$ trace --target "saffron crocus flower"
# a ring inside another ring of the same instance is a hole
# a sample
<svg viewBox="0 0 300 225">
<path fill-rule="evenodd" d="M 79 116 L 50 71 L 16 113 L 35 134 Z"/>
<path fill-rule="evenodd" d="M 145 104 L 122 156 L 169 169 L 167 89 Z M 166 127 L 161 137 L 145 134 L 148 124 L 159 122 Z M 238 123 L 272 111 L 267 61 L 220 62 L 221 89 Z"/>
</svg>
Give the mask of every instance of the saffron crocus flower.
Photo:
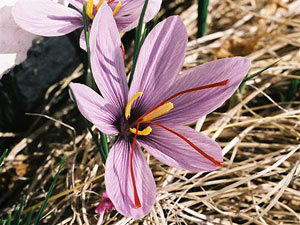
<svg viewBox="0 0 300 225">
<path fill-rule="evenodd" d="M 154 27 L 145 40 L 138 57 L 136 69 L 130 90 L 128 89 L 118 30 L 111 11 L 107 5 L 103 5 L 94 21 L 94 25 L 91 30 L 91 64 L 95 81 L 103 97 L 102 97 L 85 85 L 73 83 L 70 86 L 74 94 L 79 109 L 83 116 L 92 123 L 101 131 L 109 135 L 118 134 L 118 138 L 110 150 L 106 164 L 105 178 L 107 194 L 118 211 L 126 216 L 138 219 L 148 214 L 154 204 L 156 196 L 156 188 L 154 178 L 142 152 L 141 146 L 160 161 L 170 166 L 191 171 L 212 171 L 222 164 L 222 154 L 221 149 L 215 141 L 185 125 L 192 122 L 216 109 L 235 92 L 250 66 L 250 60 L 240 57 L 223 59 L 198 66 L 183 73 L 179 74 L 184 61 L 187 39 L 187 33 L 183 23 L 178 16 L 170 17 Z"/>
<path fill-rule="evenodd" d="M 49 0 L 19 0 L 17 4 L 14 6 L 13 11 L 14 19 L 19 26 L 25 30 L 37 35 L 46 36 L 59 36 L 67 34 L 78 28 L 83 27 L 83 20 L 82 15 L 83 5 L 84 1 L 87 5 L 87 14 L 89 18 L 90 26 L 101 5 L 107 1 L 103 0 L 78 0 L 69 0 L 70 4 L 74 7 L 72 8 L 55 3 Z M 107 3 L 113 11 L 114 16 L 113 18 L 116 22 L 119 32 L 126 32 L 136 27 L 144 4 L 145 0 L 108 0 Z M 150 21 L 158 12 L 160 8 L 162 0 L 149 0 L 147 10 L 145 15 L 144 22 Z M 80 46 L 85 50 L 85 39 L 83 31 L 80 38 Z"/>
</svg>

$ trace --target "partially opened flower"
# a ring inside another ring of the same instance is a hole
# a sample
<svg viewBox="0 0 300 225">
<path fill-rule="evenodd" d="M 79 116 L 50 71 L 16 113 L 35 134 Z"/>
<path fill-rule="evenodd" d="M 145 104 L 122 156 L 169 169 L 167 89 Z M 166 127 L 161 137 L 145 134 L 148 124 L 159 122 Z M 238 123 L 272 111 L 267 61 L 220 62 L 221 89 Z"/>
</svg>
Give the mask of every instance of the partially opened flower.
<svg viewBox="0 0 300 225">
<path fill-rule="evenodd" d="M 83 3 L 87 3 L 87 14 L 89 18 L 90 25 L 91 25 L 95 16 L 99 10 L 100 6 L 107 1 L 103 0 L 78 0 L 69 0 L 70 4 L 74 7 L 72 8 L 55 3 L 49 0 L 19 0 L 17 4 L 14 6 L 13 11 L 14 18 L 17 24 L 22 28 L 34 34 L 45 36 L 58 36 L 67 34 L 78 28 L 83 27 L 83 19 L 82 17 Z M 144 4 L 145 0 L 108 0 L 107 3 L 113 11 L 114 16 L 113 18 L 116 22 L 119 32 L 126 32 L 136 27 Z M 162 0 L 149 0 L 147 10 L 145 15 L 144 22 L 150 21 L 158 12 L 160 8 Z M 85 48 L 83 31 L 80 40 L 81 40 L 80 44 L 82 48 Z"/>
<path fill-rule="evenodd" d="M 141 149 L 141 145 L 152 155 L 167 165 L 174 167 L 192 171 L 212 171 L 222 164 L 222 154 L 221 149 L 215 141 L 185 125 L 192 122 L 216 109 L 234 93 L 250 66 L 250 60 L 240 57 L 220 60 L 204 64 L 187 71 L 179 75 L 184 60 L 187 41 L 187 34 L 184 25 L 178 16 L 170 17 L 157 25 L 148 35 L 140 51 L 135 73 L 130 90 L 128 90 L 124 65 L 117 26 L 112 18 L 112 10 L 106 5 L 100 8 L 100 14 L 96 15 L 91 32 L 91 60 L 95 81 L 103 97 L 99 95 L 87 86 L 73 83 L 71 87 L 81 113 L 101 131 L 107 134 L 118 134 L 117 140 L 110 151 L 106 163 L 105 181 L 107 194 L 118 211 L 124 215 L 138 219 L 149 213 L 155 201 L 156 188 L 154 179 Z"/>
<path fill-rule="evenodd" d="M 105 192 L 103 192 L 102 197 L 102 199 L 98 205 L 95 211 L 96 213 L 101 214 L 105 212 L 105 211 L 109 212 L 113 210 L 114 209 L 114 205 L 113 204 L 108 196 L 109 195 Z"/>
</svg>

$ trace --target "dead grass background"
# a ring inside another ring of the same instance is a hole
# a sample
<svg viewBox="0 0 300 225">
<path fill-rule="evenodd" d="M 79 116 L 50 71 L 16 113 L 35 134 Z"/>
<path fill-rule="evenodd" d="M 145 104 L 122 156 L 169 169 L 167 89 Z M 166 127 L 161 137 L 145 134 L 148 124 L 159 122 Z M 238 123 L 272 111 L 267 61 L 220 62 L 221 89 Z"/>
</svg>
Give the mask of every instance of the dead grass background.
<svg viewBox="0 0 300 225">
<path fill-rule="evenodd" d="M 53 103 L 58 95 L 67 90 L 69 82 L 82 74 L 81 66 L 69 77 L 50 88 L 45 98 L 48 104 L 42 114 L 50 116 L 46 118 L 37 117 L 40 121 L 34 124 L 26 134 L 2 133 L 1 137 L 6 138 L 24 135 L 23 139 L 13 147 L 0 171 L 1 177 L 1 205 L 2 215 L 10 211 L 21 198 L 21 194 L 28 195 L 27 207 L 42 203 L 63 154 L 68 155 L 65 164 L 43 218 L 43 224 L 96 224 L 102 222 L 106 224 L 254 224 L 296 224 L 300 224 L 300 152 L 300 101 L 299 88 L 293 101 L 287 102 L 286 98 L 292 79 L 299 79 L 300 43 L 300 1 L 280 0 L 242 0 L 210 1 L 208 21 L 208 34 L 196 40 L 196 30 L 197 6 L 195 1 L 164 1 L 164 8 L 161 12 L 162 17 L 172 14 L 179 14 L 187 27 L 190 38 L 186 56 L 184 70 L 218 58 L 240 55 L 252 58 L 251 74 L 280 59 L 276 65 L 247 83 L 244 92 L 236 95 L 220 109 L 191 125 L 217 140 L 223 148 L 224 164 L 218 170 L 210 173 L 193 173 L 174 169 L 162 164 L 146 153 L 147 159 L 152 169 L 157 185 L 157 200 L 151 213 L 141 221 L 134 221 L 115 212 L 107 213 L 100 218 L 94 211 L 105 189 L 104 180 L 104 169 L 90 135 L 85 129 L 73 104 L 68 100 L 56 113 L 49 113 Z M 130 57 L 129 51 L 126 58 Z"/>
</svg>

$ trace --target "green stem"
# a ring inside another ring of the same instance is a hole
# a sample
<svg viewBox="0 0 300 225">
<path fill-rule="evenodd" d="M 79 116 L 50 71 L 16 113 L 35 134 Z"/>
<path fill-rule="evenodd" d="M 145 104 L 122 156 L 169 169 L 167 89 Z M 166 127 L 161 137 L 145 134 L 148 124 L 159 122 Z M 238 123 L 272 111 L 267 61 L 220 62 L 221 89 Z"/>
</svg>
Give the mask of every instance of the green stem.
<svg viewBox="0 0 300 225">
<path fill-rule="evenodd" d="M 104 164 L 106 163 L 106 161 L 108 153 L 106 155 L 106 152 L 108 152 L 108 147 L 106 135 L 101 132 L 100 131 L 101 141 L 101 145 L 99 144 L 98 139 L 98 138 L 92 130 L 89 122 L 81 115 L 81 117 L 86 126 L 89 131 L 96 146 L 101 156 L 101 158 Z M 77 101 L 73 92 L 71 88 L 70 89 L 70 93 L 74 102 L 74 103 L 78 110 L 79 112 L 78 104 L 77 106 Z"/>
<path fill-rule="evenodd" d="M 86 12 L 86 5 L 84 2 L 83 7 L 83 22 L 85 37 L 86 43 L 86 47 L 88 59 L 88 71 L 86 83 L 90 87 L 97 92 L 102 96 L 102 95 L 99 89 L 98 89 L 94 79 L 93 76 L 90 60 L 91 59 L 91 55 L 89 39 L 89 29 L 88 25 L 89 19 Z M 98 150 L 99 150 L 103 163 L 105 164 L 107 158 L 108 152 L 107 136 L 103 133 L 100 130 L 101 143 L 101 147 L 99 144 L 97 136 L 92 131 L 89 122 L 84 119 L 85 123 L 86 124 L 88 129 L 91 134 L 94 141 Z M 73 95 L 73 99 L 75 99 L 74 97 Z"/>
<path fill-rule="evenodd" d="M 208 10 L 209 0 L 198 0 L 198 29 L 197 36 L 200 37 L 204 36 L 204 35 L 206 31 L 206 26 L 207 16 Z"/>
<path fill-rule="evenodd" d="M 136 65 L 140 49 L 142 45 L 143 41 L 141 38 L 142 29 L 143 25 L 144 18 L 148 4 L 148 1 L 150 0 L 145 0 L 141 14 L 139 20 L 138 26 L 136 30 L 135 40 L 134 43 L 134 47 L 133 62 L 132 69 L 129 77 L 128 86 L 130 87 L 132 82 L 134 73 L 136 68 Z"/>
</svg>

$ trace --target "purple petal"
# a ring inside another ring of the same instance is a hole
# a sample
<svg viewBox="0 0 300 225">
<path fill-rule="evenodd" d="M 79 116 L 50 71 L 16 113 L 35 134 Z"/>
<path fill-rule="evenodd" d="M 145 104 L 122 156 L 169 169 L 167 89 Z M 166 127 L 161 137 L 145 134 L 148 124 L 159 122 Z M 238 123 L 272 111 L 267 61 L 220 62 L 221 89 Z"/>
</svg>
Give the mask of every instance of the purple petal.
<svg viewBox="0 0 300 225">
<path fill-rule="evenodd" d="M 106 3 L 103 3 L 95 17 L 92 26 L 90 34 L 91 63 L 93 74 L 98 87 L 105 99 L 112 104 L 123 110 L 126 106 L 128 94 L 128 88 L 126 78 L 123 55 L 122 53 L 120 37 L 111 10 Z"/>
<path fill-rule="evenodd" d="M 180 71 L 184 60 L 187 41 L 187 33 L 184 25 L 179 16 L 172 16 L 158 24 L 148 35 L 142 47 L 140 52 L 134 77 L 131 88 L 130 87 L 129 98 L 138 92 L 144 92 L 143 96 L 138 99 L 134 102 L 135 107 L 139 108 L 143 111 L 148 110 L 163 100 L 164 94 L 173 83 L 176 78 L 176 76 Z"/>
<path fill-rule="evenodd" d="M 123 0 L 122 2 L 122 6 L 115 16 L 115 19 L 120 33 L 121 32 L 126 32 L 136 27 L 137 27 L 139 19 L 145 0 Z M 150 21 L 151 20 L 156 16 L 159 11 L 161 6 L 162 0 L 149 0 L 147 8 L 145 15 L 144 20 L 145 23 Z M 118 2 L 119 1 L 116 1 L 109 6 L 113 9 L 114 9 Z"/>
<path fill-rule="evenodd" d="M 106 211 L 109 212 L 113 210 L 114 209 L 116 208 L 114 206 L 107 194 L 107 192 L 104 192 L 102 195 L 102 199 L 98 205 L 95 211 L 96 213 L 101 214 Z"/>
<path fill-rule="evenodd" d="M 81 31 L 79 42 L 80 48 L 86 51 L 86 42 L 85 33 L 83 29 L 82 32 Z"/>
<path fill-rule="evenodd" d="M 235 57 L 215 61 L 203 64 L 187 71 L 180 75 L 178 77 L 174 84 L 168 92 L 168 96 L 170 96 L 181 91 L 226 80 L 229 82 L 225 85 L 202 90 L 192 92 L 181 95 L 171 100 L 170 101 L 174 104 L 174 108 L 168 113 L 158 118 L 157 121 L 164 122 L 168 121 L 172 123 L 186 124 L 190 123 L 220 107 L 228 98 L 230 98 L 237 88 L 250 68 L 251 62 L 250 60 L 242 57 Z"/>
<path fill-rule="evenodd" d="M 129 217 L 133 217 L 135 220 L 143 217 L 149 213 L 155 201 L 156 195 L 156 185 L 150 169 L 142 152 L 139 147 L 135 147 L 133 158 L 133 168 L 138 196 L 141 203 L 141 208 L 135 208 L 134 199 L 134 194 L 130 171 L 130 160 L 131 144 L 127 141 L 121 138 L 119 138 L 110 151 L 106 163 L 106 170 L 105 174 L 106 190 L 109 197 L 118 211 L 122 214 Z"/>
<path fill-rule="evenodd" d="M 173 167 L 197 172 L 200 171 L 214 171 L 217 167 L 214 163 L 206 158 L 184 141 L 180 138 L 172 133 L 166 130 L 154 125 L 150 125 L 153 129 L 150 135 L 138 138 L 138 140 L 141 144 L 149 153 L 155 157 L 160 161 L 168 165 Z M 185 137 L 208 155 L 212 157 L 219 162 L 223 162 L 222 155 L 222 151 L 219 145 L 213 140 L 205 135 L 198 132 L 194 130 L 189 127 L 185 126 L 163 125 Z"/>
<path fill-rule="evenodd" d="M 67 34 L 80 27 L 82 27 L 82 17 L 80 13 L 75 10 L 49 0 L 19 0 L 13 8 L 13 15 L 16 23 L 22 28 L 27 31 L 38 35 L 47 36 L 58 36 Z"/>
<path fill-rule="evenodd" d="M 118 114 L 118 109 L 114 106 L 106 102 L 103 98 L 90 88 L 85 85 L 80 84 L 76 83 L 71 83 L 70 86 L 74 94 L 78 108 L 81 113 L 86 119 L 92 123 L 101 131 L 106 134 L 114 134 L 119 133 L 118 129 L 115 127 L 114 123 Z"/>
</svg>

